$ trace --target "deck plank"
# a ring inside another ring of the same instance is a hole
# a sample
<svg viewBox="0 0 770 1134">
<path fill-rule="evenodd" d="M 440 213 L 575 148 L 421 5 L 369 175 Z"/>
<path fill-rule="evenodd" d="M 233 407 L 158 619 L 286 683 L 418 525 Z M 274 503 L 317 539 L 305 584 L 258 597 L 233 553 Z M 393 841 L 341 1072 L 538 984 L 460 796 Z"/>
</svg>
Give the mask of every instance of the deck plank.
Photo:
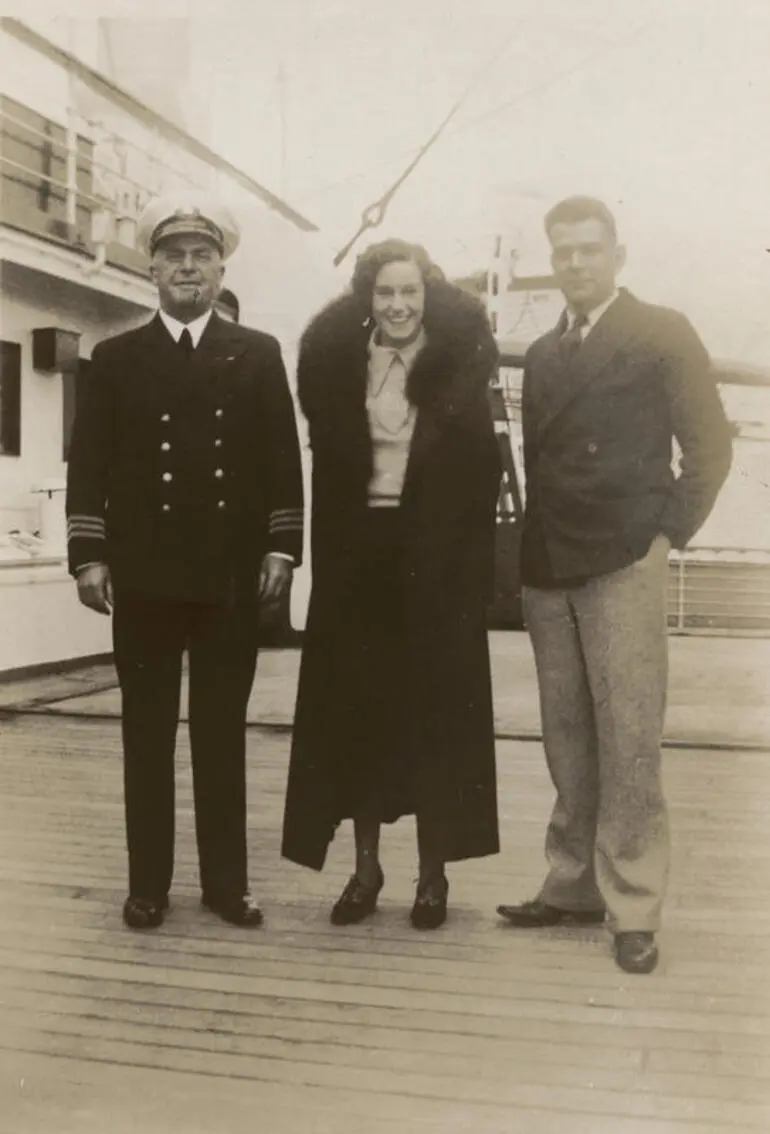
<svg viewBox="0 0 770 1134">
<path fill-rule="evenodd" d="M 719 1134 L 770 1129 L 770 833 L 766 819 L 770 754 L 668 749 L 664 769 L 671 805 L 674 857 L 659 971 L 647 978 L 626 977 L 613 966 L 603 930 L 515 933 L 496 923 L 495 903 L 531 895 L 540 879 L 542 835 L 552 796 L 538 743 L 499 743 L 502 855 L 452 868 L 451 919 L 438 934 L 414 934 L 406 920 L 413 893 L 414 823 L 406 820 L 385 832 L 383 851 L 388 883 L 378 915 L 364 926 L 334 930 L 327 911 L 349 870 L 351 833 L 341 833 L 323 875 L 303 871 L 279 859 L 281 808 L 287 768 L 288 737 L 254 730 L 249 733 L 250 849 L 254 887 L 267 909 L 267 927 L 253 934 L 224 926 L 199 907 L 188 750 L 185 734 L 179 738 L 177 867 L 170 914 L 157 934 L 133 935 L 120 922 L 125 874 L 119 723 L 114 721 L 30 715 L 0 724 L 0 1117 L 15 1134 L 217 1134 L 256 1123 L 269 1134 L 476 1134 Z"/>
</svg>

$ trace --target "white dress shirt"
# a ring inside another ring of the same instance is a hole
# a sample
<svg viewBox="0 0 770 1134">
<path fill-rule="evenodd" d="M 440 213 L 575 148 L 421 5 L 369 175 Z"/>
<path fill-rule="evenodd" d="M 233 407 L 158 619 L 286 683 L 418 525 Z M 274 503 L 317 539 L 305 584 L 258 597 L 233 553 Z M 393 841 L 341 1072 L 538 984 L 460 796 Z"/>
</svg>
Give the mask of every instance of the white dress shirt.
<svg viewBox="0 0 770 1134">
<path fill-rule="evenodd" d="M 602 316 L 614 302 L 617 298 L 619 293 L 616 288 L 608 299 L 591 310 L 584 313 L 586 321 L 580 329 L 581 337 L 584 340 Z M 568 330 L 572 329 L 577 318 L 577 313 L 568 306 Z"/>
<path fill-rule="evenodd" d="M 205 313 L 188 323 L 182 323 L 160 308 L 159 314 L 162 321 L 177 344 L 185 328 L 189 331 L 193 345 L 193 349 L 197 347 L 211 317 L 212 309 L 208 309 Z"/>
</svg>

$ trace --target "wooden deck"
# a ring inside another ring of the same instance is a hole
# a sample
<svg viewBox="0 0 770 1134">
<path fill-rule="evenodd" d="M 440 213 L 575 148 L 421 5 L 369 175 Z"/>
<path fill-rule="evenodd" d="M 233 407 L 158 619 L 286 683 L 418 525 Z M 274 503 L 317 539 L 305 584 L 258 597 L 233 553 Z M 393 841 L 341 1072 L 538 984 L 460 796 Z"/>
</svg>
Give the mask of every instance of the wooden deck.
<svg viewBox="0 0 770 1134">
<path fill-rule="evenodd" d="M 380 911 L 367 926 L 335 931 L 327 913 L 350 868 L 351 832 L 342 833 L 321 876 L 280 861 L 278 842 L 289 738 L 253 730 L 249 736 L 252 881 L 267 913 L 267 926 L 256 933 L 229 928 L 199 908 L 186 737 L 180 733 L 178 865 L 170 915 L 160 932 L 141 935 L 126 930 L 119 919 L 125 884 L 119 723 L 114 720 L 63 719 L 31 715 L 0 720 L 0 1130 L 5 1134 L 389 1134 L 708 1134 L 770 1130 L 770 825 L 767 821 L 770 753 L 667 750 L 666 771 L 676 846 L 660 971 L 649 977 L 626 978 L 612 964 L 603 931 L 517 933 L 496 923 L 495 903 L 532 895 L 542 870 L 541 845 L 551 794 L 538 743 L 504 741 L 498 746 L 504 854 L 453 869 L 451 920 L 436 934 L 416 934 L 406 921 L 413 892 L 413 824 L 405 820 L 386 832 L 383 853 L 387 882 Z"/>
</svg>

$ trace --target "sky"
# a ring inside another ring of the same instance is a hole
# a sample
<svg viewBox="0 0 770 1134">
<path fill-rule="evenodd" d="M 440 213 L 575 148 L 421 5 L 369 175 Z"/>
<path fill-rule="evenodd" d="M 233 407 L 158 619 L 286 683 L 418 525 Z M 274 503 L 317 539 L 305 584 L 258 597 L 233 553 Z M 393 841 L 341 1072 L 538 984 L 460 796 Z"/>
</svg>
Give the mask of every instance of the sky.
<svg viewBox="0 0 770 1134">
<path fill-rule="evenodd" d="M 420 240 L 451 275 L 485 267 L 495 232 L 513 237 L 521 252 L 519 272 L 544 272 L 548 265 L 541 218 L 552 202 L 573 192 L 600 196 L 615 210 L 629 259 L 622 281 L 643 298 L 677 306 L 691 317 L 714 354 L 770 363 L 770 5 L 767 0 L 398 0 L 377 4 L 350 0 L 177 0 L 110 5 L 81 0 L 77 12 L 187 19 L 191 46 L 190 81 L 185 96 L 188 129 L 286 199 L 321 227 L 320 243 L 329 259 L 354 234 L 363 208 L 380 197 L 474 79 L 468 98 L 438 142 L 397 193 L 382 227 L 364 236 L 361 244 L 392 234 Z"/>
<path fill-rule="evenodd" d="M 764 0 L 653 0 L 619 4 L 614 0 L 539 0 L 391 0 L 379 7 L 352 0 L 282 0 L 281 4 L 257 2 L 242 19 L 193 19 L 193 88 L 204 96 L 209 139 L 220 151 L 279 192 L 320 226 L 332 255 L 354 234 L 362 209 L 381 195 L 474 79 L 477 83 L 443 136 L 398 192 L 383 226 L 363 239 L 398 234 L 421 240 L 447 271 L 455 273 L 485 266 L 492 233 L 513 234 L 521 248 L 520 272 L 547 270 L 547 247 L 542 231 L 542 214 L 558 197 L 581 191 L 602 197 L 616 212 L 629 259 L 623 282 L 645 298 L 678 306 L 689 314 L 715 352 L 770 363 L 770 5 Z"/>
</svg>

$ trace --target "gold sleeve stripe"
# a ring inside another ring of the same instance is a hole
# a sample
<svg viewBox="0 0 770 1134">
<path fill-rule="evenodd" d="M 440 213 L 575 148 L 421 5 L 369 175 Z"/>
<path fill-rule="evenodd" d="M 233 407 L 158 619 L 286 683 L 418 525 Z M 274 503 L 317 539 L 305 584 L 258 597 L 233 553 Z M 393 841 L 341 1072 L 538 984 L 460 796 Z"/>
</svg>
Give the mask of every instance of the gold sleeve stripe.
<svg viewBox="0 0 770 1134">
<path fill-rule="evenodd" d="M 84 537 L 97 538 L 104 538 L 106 533 L 105 518 L 73 514 L 67 518 L 67 530 L 68 538 Z"/>
</svg>

